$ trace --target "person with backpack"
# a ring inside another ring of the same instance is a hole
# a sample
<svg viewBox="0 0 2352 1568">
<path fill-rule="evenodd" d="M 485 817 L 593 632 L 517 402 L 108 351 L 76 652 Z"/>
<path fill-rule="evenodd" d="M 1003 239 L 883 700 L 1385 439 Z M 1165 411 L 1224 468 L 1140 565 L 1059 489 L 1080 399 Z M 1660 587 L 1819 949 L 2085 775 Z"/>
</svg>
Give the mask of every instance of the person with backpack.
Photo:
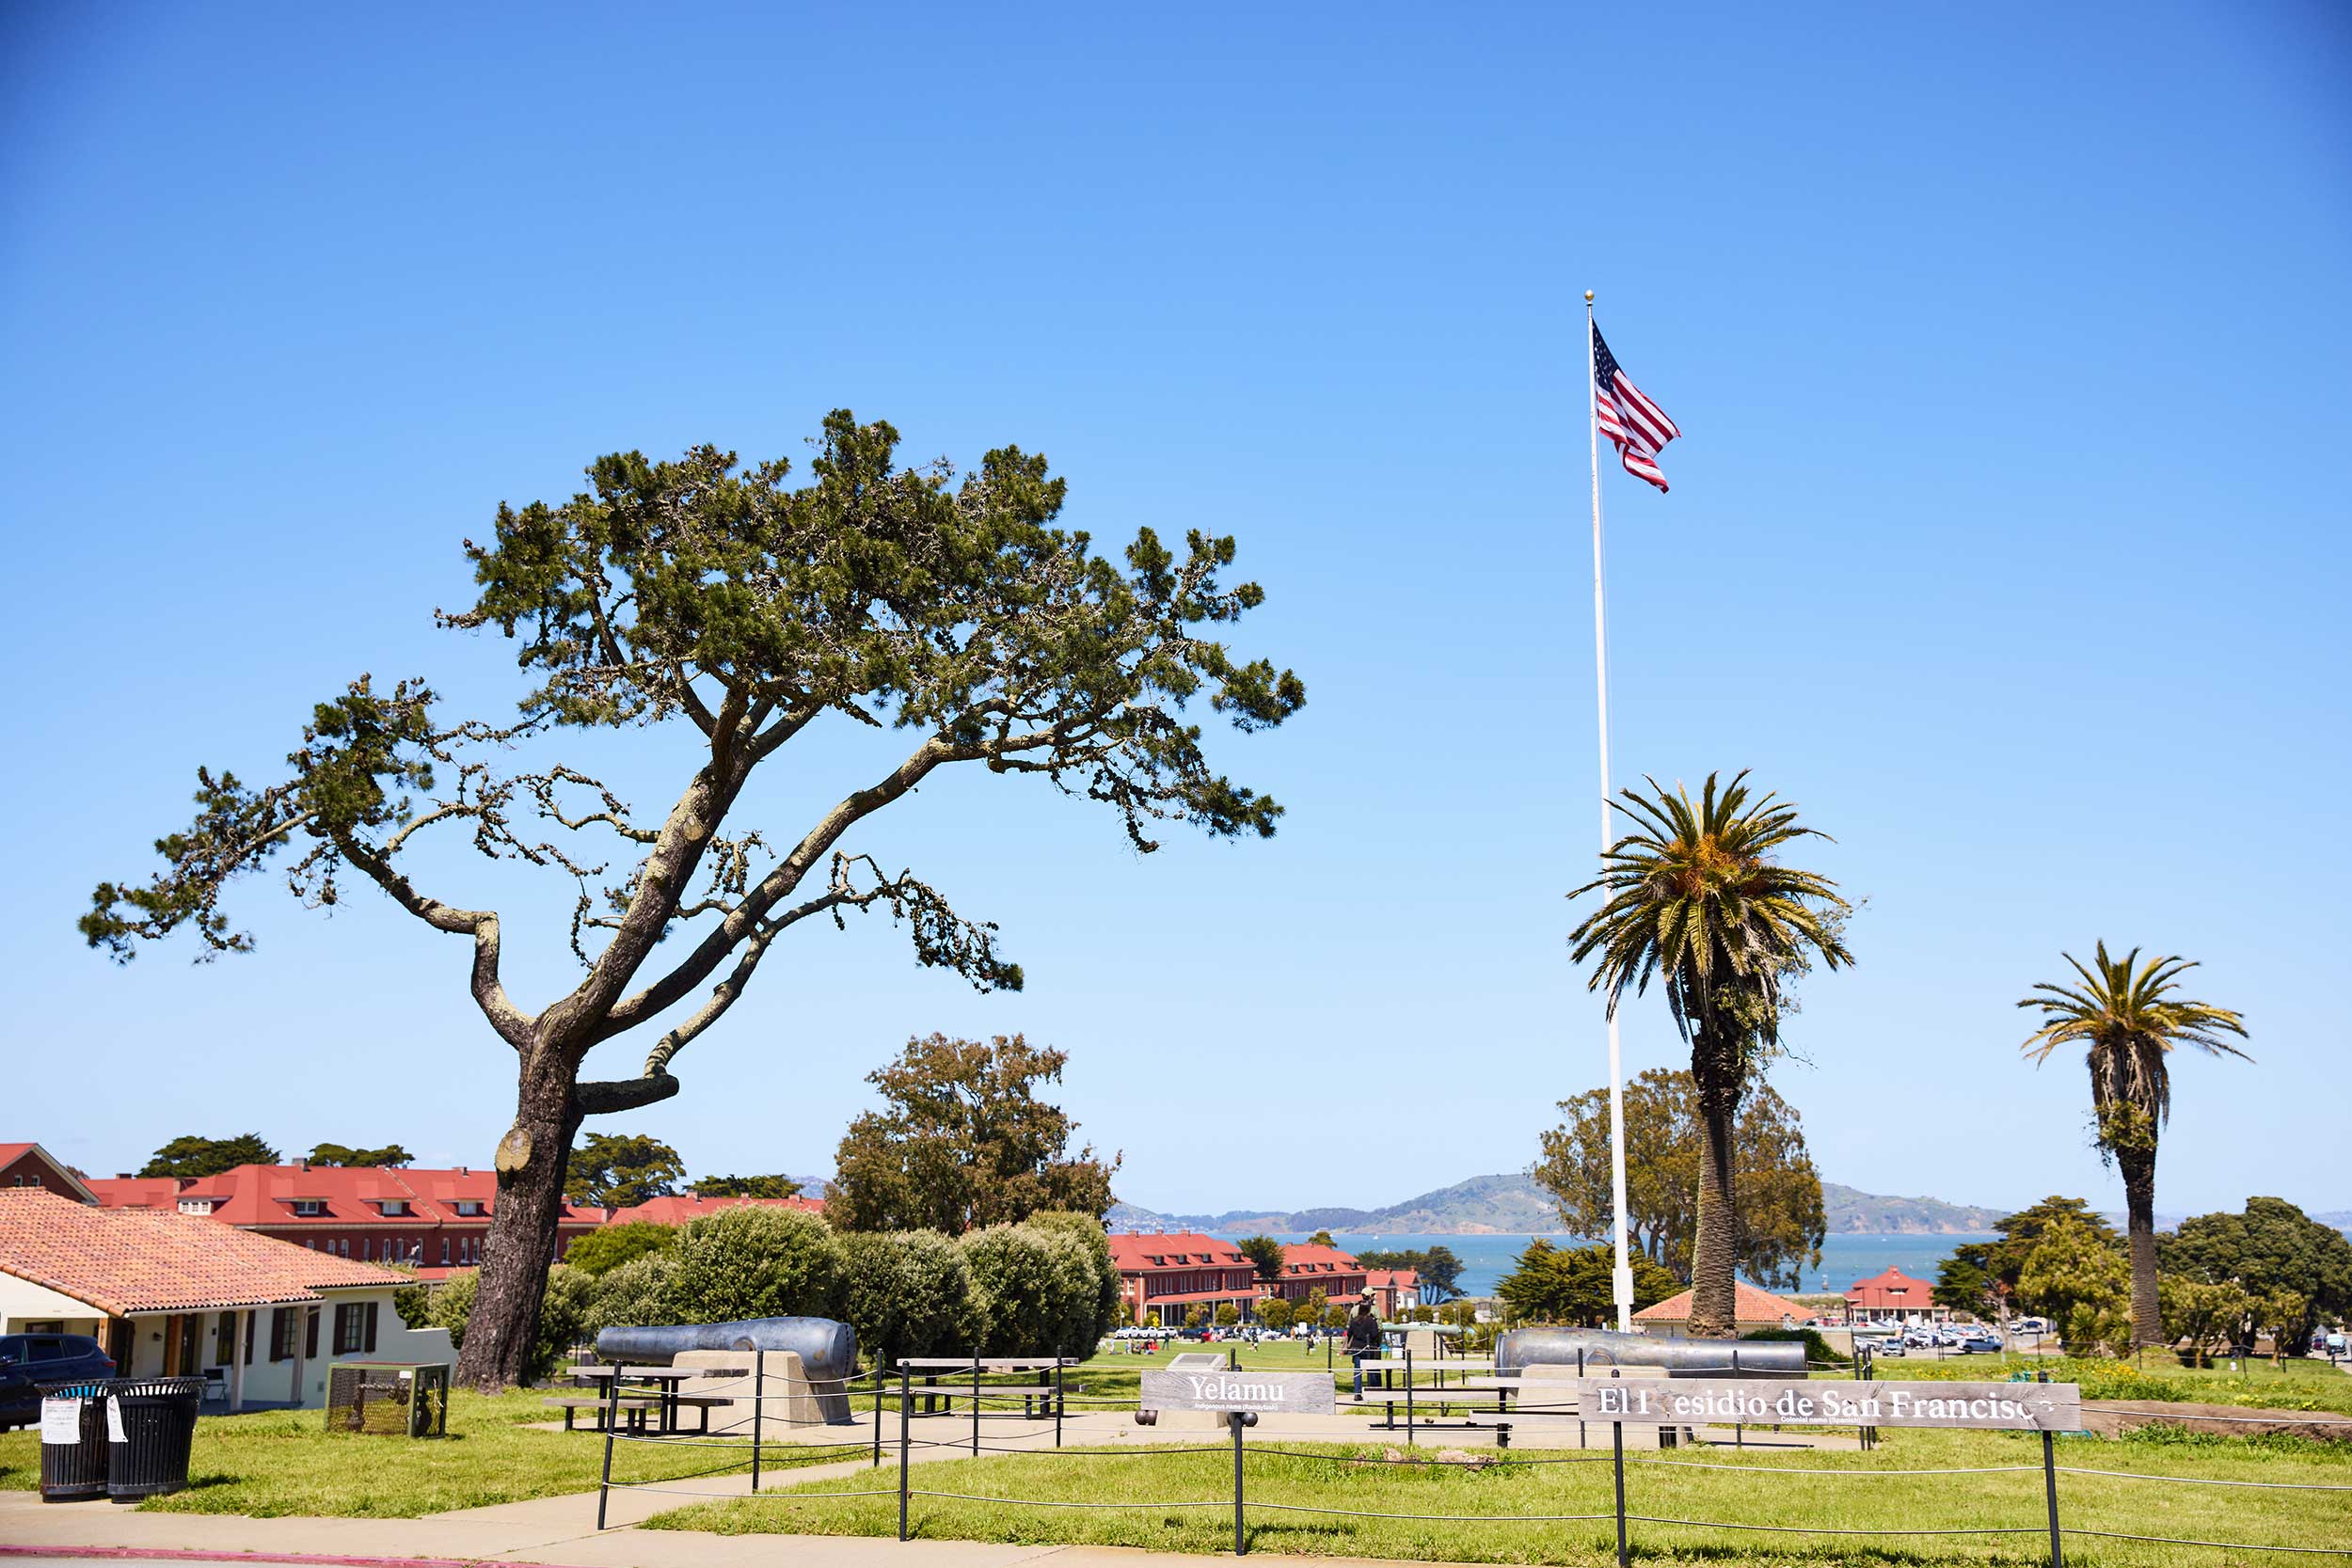
<svg viewBox="0 0 2352 1568">
<path fill-rule="evenodd" d="M 1354 1395 L 1360 1401 L 1363 1393 L 1363 1363 L 1366 1358 L 1378 1355 L 1381 1344 L 1381 1323 L 1372 1308 L 1373 1293 L 1368 1288 L 1360 1295 L 1347 1322 L 1345 1332 L 1345 1346 L 1354 1369 Z"/>
</svg>

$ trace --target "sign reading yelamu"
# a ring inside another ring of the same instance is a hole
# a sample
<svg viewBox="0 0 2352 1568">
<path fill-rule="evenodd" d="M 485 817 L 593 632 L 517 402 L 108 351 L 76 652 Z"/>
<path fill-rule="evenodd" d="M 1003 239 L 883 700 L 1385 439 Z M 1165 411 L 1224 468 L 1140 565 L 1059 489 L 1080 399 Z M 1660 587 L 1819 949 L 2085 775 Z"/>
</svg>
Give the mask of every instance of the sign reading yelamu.
<svg viewBox="0 0 2352 1568">
<path fill-rule="evenodd" d="M 1575 1380 L 1579 1416 L 1585 1420 L 1681 1425 L 1720 1424 L 1856 1425 L 2076 1431 L 2081 1427 L 2079 1386 L 2071 1384 L 1943 1382 L 1775 1382 L 1754 1379 L 1582 1379 Z"/>
<path fill-rule="evenodd" d="M 1334 1382 L 1328 1372 L 1298 1373 L 1210 1370 L 1148 1370 L 1142 1373 L 1139 1406 L 1148 1410 L 1192 1410 L 1316 1414 L 1334 1414 L 1336 1407 Z"/>
</svg>

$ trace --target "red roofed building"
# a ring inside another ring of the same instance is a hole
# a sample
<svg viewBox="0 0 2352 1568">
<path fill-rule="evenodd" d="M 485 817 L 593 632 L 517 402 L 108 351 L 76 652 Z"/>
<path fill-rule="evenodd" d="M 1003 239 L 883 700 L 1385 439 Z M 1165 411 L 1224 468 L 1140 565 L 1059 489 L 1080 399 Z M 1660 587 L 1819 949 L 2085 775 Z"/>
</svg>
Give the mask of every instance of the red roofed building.
<svg viewBox="0 0 2352 1568">
<path fill-rule="evenodd" d="M 1121 1276 L 1122 1298 L 1131 1320 L 1140 1323 L 1180 1325 L 1191 1308 L 1199 1306 L 1213 1315 L 1217 1307 L 1229 1303 L 1247 1314 L 1261 1293 L 1254 1266 L 1234 1243 L 1190 1232 L 1151 1233 L 1113 1233 L 1107 1237 L 1113 1260 Z"/>
<path fill-rule="evenodd" d="M 1735 1281 L 1736 1306 L 1736 1331 L 1743 1333 L 1760 1329 L 1777 1329 L 1800 1325 L 1810 1313 L 1804 1306 L 1740 1281 Z M 1633 1314 L 1633 1323 L 1639 1332 L 1682 1338 L 1687 1333 L 1693 1293 L 1687 1290 Z"/>
<path fill-rule="evenodd" d="M 749 1206 L 792 1210 L 822 1216 L 824 1205 L 820 1199 L 802 1196 L 772 1198 L 739 1196 L 707 1196 L 693 1193 L 659 1196 L 632 1206 L 610 1211 L 608 1224 L 648 1223 L 681 1226 L 693 1219 L 737 1207 Z"/>
<path fill-rule="evenodd" d="M 497 1197 L 495 1174 L 489 1170 L 325 1166 L 305 1164 L 242 1165 L 218 1175 L 194 1180 L 124 1177 L 89 1182 L 98 1202 L 108 1209 L 166 1211 L 217 1222 L 352 1260 L 411 1264 L 428 1280 L 480 1263 Z M 557 1261 L 574 1238 L 604 1224 L 602 1209 L 565 1205 L 558 1221 Z"/>
<path fill-rule="evenodd" d="M 1949 1309 L 1932 1302 L 1933 1283 L 1906 1275 L 1891 1266 L 1878 1275 L 1855 1283 L 1844 1292 L 1851 1319 L 1888 1323 L 1946 1322 L 1951 1317 Z"/>
<path fill-rule="evenodd" d="M 48 1191 L 79 1202 L 93 1204 L 96 1200 L 89 1188 L 65 1165 L 36 1143 L 0 1143 L 0 1190 L 31 1187 Z"/>
<path fill-rule="evenodd" d="M 1308 1243 L 1284 1243 L 1284 1275 L 1272 1292 L 1295 1303 L 1303 1302 L 1314 1290 L 1321 1290 L 1329 1303 L 1347 1307 L 1369 1286 L 1368 1273 L 1354 1256 L 1334 1246 Z"/>
<path fill-rule="evenodd" d="M 1366 1287 L 1373 1291 L 1375 1312 L 1384 1319 L 1393 1320 L 1401 1318 L 1414 1307 L 1422 1305 L 1416 1271 L 1411 1269 L 1397 1270 L 1366 1270 Z"/>
<path fill-rule="evenodd" d="M 340 1358 L 450 1362 L 446 1330 L 405 1330 L 393 1307 L 393 1291 L 408 1281 L 399 1274 L 164 1209 L 103 1209 L 41 1190 L 0 1188 L 0 1333 L 86 1335 L 99 1339 L 124 1376 L 206 1376 L 232 1410 L 255 1402 L 310 1407 L 324 1402 L 327 1365 Z"/>
</svg>

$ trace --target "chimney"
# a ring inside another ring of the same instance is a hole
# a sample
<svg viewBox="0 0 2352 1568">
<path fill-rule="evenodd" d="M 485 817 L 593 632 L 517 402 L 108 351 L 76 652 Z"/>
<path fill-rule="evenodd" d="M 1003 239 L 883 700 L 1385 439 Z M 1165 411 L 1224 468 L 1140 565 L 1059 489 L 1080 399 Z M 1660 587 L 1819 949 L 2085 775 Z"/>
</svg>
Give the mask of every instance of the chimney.
<svg viewBox="0 0 2352 1568">
<path fill-rule="evenodd" d="M 131 1180 L 135 1179 L 132 1173 L 122 1172 L 117 1174 L 117 1180 Z"/>
<path fill-rule="evenodd" d="M 310 1163 L 309 1159 L 305 1158 L 297 1161 L 297 1169 L 304 1173 L 308 1173 L 310 1167 Z"/>
</svg>

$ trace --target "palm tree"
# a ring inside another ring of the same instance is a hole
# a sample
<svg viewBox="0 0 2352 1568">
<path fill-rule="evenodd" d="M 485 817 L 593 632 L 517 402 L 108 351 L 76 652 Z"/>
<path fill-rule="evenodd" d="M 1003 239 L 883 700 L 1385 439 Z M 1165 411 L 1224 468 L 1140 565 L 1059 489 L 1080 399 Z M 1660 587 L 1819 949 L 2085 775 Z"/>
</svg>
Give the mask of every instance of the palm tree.
<svg viewBox="0 0 2352 1568">
<path fill-rule="evenodd" d="M 1733 1164 L 1735 1117 L 1752 1069 L 1776 1045 L 1783 980 L 1817 957 L 1831 970 L 1853 962 L 1838 931 L 1847 906 L 1829 879 L 1777 863 L 1774 852 L 1801 836 L 1828 836 L 1798 823 L 1795 806 L 1769 794 L 1752 801 L 1744 769 L 1721 790 L 1711 773 L 1696 804 L 1680 786 L 1671 793 L 1649 778 L 1647 795 L 1627 788 L 1618 807 L 1636 826 L 1603 853 L 1601 876 L 1569 896 L 1602 891 L 1608 899 L 1572 935 L 1575 961 L 1598 954 L 1587 988 L 1604 991 L 1613 1017 L 1629 983 L 1639 995 L 1659 976 L 1677 1029 L 1690 1046 L 1704 1137 L 1692 1255 L 1692 1335 L 1727 1338 L 1735 1332 L 1737 1226 Z"/>
<path fill-rule="evenodd" d="M 2239 1013 L 2173 995 L 2176 979 L 2197 964 L 2177 957 L 2155 958 L 2140 965 L 2137 948 L 2114 961 L 2101 941 L 2090 969 L 2062 954 L 2083 982 L 2078 989 L 2044 982 L 2017 1006 L 2041 1010 L 2043 1022 L 2021 1048 L 2038 1066 L 2063 1044 L 2085 1046 L 2097 1123 L 2096 1144 L 2120 1168 L 2125 1187 L 2135 1343 L 2161 1344 L 2153 1214 L 2154 1171 L 2160 1128 L 2169 1118 L 2170 1092 L 2167 1056 L 2179 1044 L 2191 1044 L 2211 1054 L 2251 1058 L 2220 1037 L 2248 1037 Z"/>
</svg>

